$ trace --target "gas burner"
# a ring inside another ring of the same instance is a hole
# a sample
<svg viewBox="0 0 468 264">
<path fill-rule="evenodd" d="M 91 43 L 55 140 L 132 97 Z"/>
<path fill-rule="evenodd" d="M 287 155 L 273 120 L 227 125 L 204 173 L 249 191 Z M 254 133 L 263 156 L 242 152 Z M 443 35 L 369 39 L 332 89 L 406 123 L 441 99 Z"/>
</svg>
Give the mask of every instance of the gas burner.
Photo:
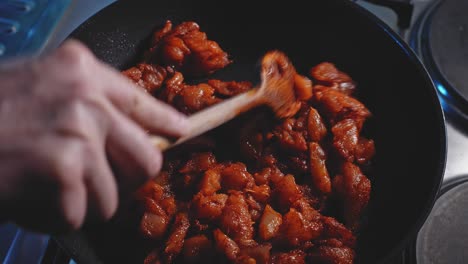
<svg viewBox="0 0 468 264">
<path fill-rule="evenodd" d="M 436 202 L 431 213 L 423 226 L 419 232 L 415 240 L 411 242 L 402 255 L 397 256 L 394 260 L 390 261 L 389 264 L 419 264 L 442 263 L 449 263 L 460 264 L 465 263 L 468 258 L 468 253 L 465 249 L 468 241 L 468 222 L 466 222 L 468 215 L 468 211 L 464 209 L 468 206 L 468 175 L 462 175 L 450 179 L 443 184 L 440 191 Z"/>
<path fill-rule="evenodd" d="M 419 55 L 433 79 L 443 102 L 444 110 L 449 114 L 453 114 L 465 121 L 468 121 L 468 16 L 465 14 L 468 9 L 468 2 L 464 0 L 438 0 L 431 4 L 421 16 L 413 27 L 410 38 L 410 45 Z"/>
<path fill-rule="evenodd" d="M 416 258 L 418 264 L 435 263 L 465 263 L 468 258 L 468 251 L 466 251 L 466 247 L 468 240 L 468 223 L 466 220 L 468 217 L 468 212 L 466 208 L 468 204 L 468 177 L 466 175 L 451 179 L 445 183 L 441 190 L 440 195 L 432 211 L 425 224 L 418 235 L 416 246 Z"/>
</svg>

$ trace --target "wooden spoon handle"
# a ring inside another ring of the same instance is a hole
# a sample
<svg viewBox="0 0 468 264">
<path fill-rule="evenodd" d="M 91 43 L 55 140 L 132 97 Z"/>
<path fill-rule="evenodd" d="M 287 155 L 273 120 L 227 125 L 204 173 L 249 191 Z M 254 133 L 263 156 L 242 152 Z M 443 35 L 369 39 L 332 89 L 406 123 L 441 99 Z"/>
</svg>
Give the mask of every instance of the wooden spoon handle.
<svg viewBox="0 0 468 264">
<path fill-rule="evenodd" d="M 190 128 L 188 134 L 174 142 L 172 142 L 164 137 L 156 136 L 151 136 L 151 139 L 156 147 L 163 151 L 202 134 L 221 125 L 234 118 L 240 114 L 249 110 L 263 103 L 263 99 L 256 88 L 252 90 L 236 96 L 222 102 L 199 112 L 192 115 L 188 118 Z"/>
</svg>

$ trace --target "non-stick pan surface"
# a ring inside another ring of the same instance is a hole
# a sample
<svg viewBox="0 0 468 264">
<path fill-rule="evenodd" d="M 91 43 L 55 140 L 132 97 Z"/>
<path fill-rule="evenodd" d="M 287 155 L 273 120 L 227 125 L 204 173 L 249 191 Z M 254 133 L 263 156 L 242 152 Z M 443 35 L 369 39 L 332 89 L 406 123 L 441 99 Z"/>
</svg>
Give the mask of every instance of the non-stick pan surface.
<svg viewBox="0 0 468 264">
<path fill-rule="evenodd" d="M 409 48 L 386 26 L 372 15 L 346 0 L 302 1 L 285 1 L 278 3 L 271 1 L 181 1 L 128 0 L 116 2 L 81 25 L 71 36 L 82 41 L 102 60 L 119 69 L 123 69 L 134 63 L 144 49 L 151 31 L 168 19 L 178 22 L 189 20 L 197 21 L 210 38 L 218 42 L 234 59 L 234 64 L 217 74 L 218 78 L 257 81 L 258 77 L 257 61 L 269 49 L 280 49 L 289 56 L 300 72 L 306 74 L 310 67 L 322 61 L 331 61 L 357 81 L 360 97 L 373 113 L 373 118 L 368 124 L 369 131 L 375 139 L 377 152 L 372 179 L 373 187 L 367 225 L 359 241 L 358 261 L 362 263 L 376 263 L 398 253 L 415 235 L 423 223 L 432 206 L 444 172 L 446 153 L 446 140 L 443 114 L 432 83 L 424 68 Z M 109 224 L 56 239 L 80 263 L 143 263 L 138 254 L 138 243 L 123 230 L 114 228 Z"/>
</svg>

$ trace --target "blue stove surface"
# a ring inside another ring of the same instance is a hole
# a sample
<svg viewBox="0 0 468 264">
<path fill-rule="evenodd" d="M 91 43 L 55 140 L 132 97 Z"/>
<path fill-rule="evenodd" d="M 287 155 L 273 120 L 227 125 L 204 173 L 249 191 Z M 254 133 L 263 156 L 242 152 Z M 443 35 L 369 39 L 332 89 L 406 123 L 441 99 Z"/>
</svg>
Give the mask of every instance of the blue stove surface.
<svg viewBox="0 0 468 264">
<path fill-rule="evenodd" d="M 15 236 L 17 230 L 16 226 L 15 226 L 11 224 L 7 224 L 7 225 L 0 226 L 0 260 L 4 260 L 8 252 L 8 250 Z"/>
</svg>

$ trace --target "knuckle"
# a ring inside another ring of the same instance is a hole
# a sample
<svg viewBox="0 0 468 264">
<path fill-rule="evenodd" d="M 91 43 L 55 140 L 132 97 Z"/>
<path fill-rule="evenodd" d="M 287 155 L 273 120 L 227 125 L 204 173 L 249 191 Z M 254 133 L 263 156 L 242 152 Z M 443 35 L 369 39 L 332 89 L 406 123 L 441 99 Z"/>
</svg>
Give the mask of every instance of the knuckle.
<svg viewBox="0 0 468 264">
<path fill-rule="evenodd" d="M 66 101 L 63 109 L 60 116 L 57 121 L 56 127 L 57 131 L 63 134 L 84 140 L 84 141 L 91 140 L 94 134 L 96 126 L 95 121 L 95 117 L 90 110 L 88 105 L 83 99 L 79 98 L 73 98 L 73 99 Z"/>
<path fill-rule="evenodd" d="M 80 64 L 85 60 L 91 60 L 93 57 L 93 55 L 89 49 L 83 44 L 78 41 L 74 40 L 70 40 L 66 42 L 57 50 L 57 55 L 66 62 L 68 62 L 71 64 Z"/>
<path fill-rule="evenodd" d="M 99 89 L 100 87 L 99 83 L 97 83 L 95 78 L 89 77 L 84 75 L 90 75 L 87 73 L 82 73 L 85 71 L 76 71 L 72 73 L 71 72 L 71 76 L 66 77 L 65 83 L 61 89 L 61 93 L 65 101 L 83 100 L 83 101 L 96 103 L 103 99 Z"/>
<path fill-rule="evenodd" d="M 68 88 L 72 97 L 81 98 L 86 98 L 92 94 L 96 94 L 96 90 L 93 87 L 92 83 L 85 78 L 77 78 L 79 79 L 72 80 L 70 83 Z"/>
<path fill-rule="evenodd" d="M 78 98 L 74 98 L 67 103 L 65 112 L 64 117 L 67 120 L 72 123 L 81 125 L 81 124 L 86 122 L 86 117 L 87 113 L 86 107 L 82 100 Z"/>
<path fill-rule="evenodd" d="M 57 50 L 55 54 L 55 58 L 67 66 L 67 70 L 79 75 L 83 74 L 88 72 L 89 64 L 94 61 L 94 56 L 88 48 L 84 45 L 77 41 L 71 40 L 66 42 Z"/>
<path fill-rule="evenodd" d="M 98 151 L 96 147 L 92 142 L 88 141 L 86 141 L 80 146 L 81 148 L 81 154 L 83 158 L 85 164 L 87 164 L 91 161 L 94 161 L 98 159 Z"/>
<path fill-rule="evenodd" d="M 82 175 L 82 170 L 80 144 L 73 142 L 62 143 L 62 146 L 56 148 L 54 157 L 52 157 L 51 168 L 60 186 L 67 188 L 72 187 L 81 181 Z"/>
</svg>

